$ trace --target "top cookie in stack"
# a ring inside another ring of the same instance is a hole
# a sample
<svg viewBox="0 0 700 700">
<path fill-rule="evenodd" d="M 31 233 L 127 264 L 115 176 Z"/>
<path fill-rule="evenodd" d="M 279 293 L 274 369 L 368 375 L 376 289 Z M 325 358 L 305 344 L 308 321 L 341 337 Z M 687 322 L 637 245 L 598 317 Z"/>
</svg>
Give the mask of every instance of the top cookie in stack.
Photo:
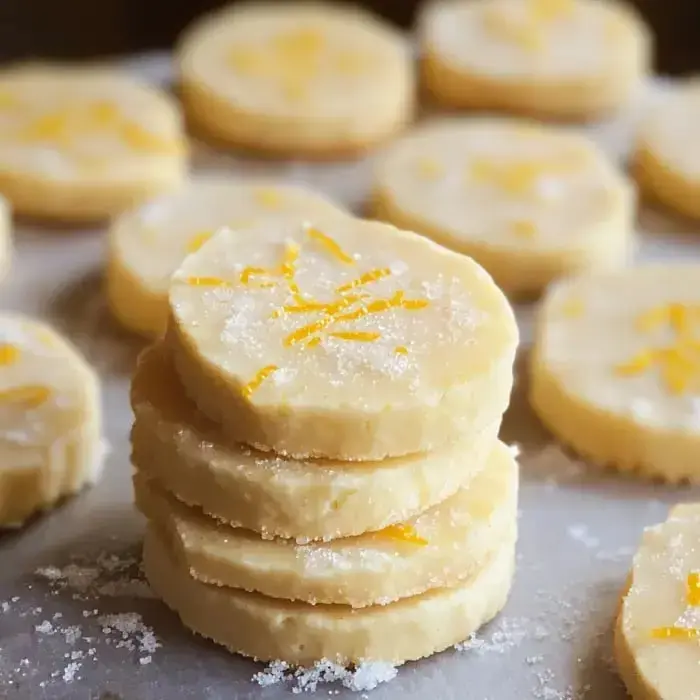
<svg viewBox="0 0 700 700">
<path fill-rule="evenodd" d="M 496 436 L 510 395 L 517 330 L 509 304 L 488 275 L 474 262 L 407 231 L 337 214 L 260 223 L 241 230 L 221 230 L 185 260 L 172 279 L 167 336 L 142 357 L 131 391 L 136 420 L 132 435 L 137 503 L 150 520 L 144 563 L 153 588 L 193 629 L 245 655 L 304 664 L 326 657 L 346 664 L 371 659 L 396 663 L 421 657 L 462 640 L 502 608 L 510 586 L 516 527 L 517 467 Z M 339 557 L 346 562 L 342 577 L 334 564 Z M 406 634 L 418 625 L 426 634 Z"/>
</svg>

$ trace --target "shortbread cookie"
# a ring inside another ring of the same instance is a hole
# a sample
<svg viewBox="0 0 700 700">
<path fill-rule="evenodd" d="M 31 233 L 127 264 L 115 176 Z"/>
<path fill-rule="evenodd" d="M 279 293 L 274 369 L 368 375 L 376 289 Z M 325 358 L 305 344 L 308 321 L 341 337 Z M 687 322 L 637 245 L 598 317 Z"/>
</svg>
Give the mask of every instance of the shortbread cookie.
<svg viewBox="0 0 700 700">
<path fill-rule="evenodd" d="M 77 492 L 84 484 L 93 482 L 98 475 L 102 456 L 100 406 L 98 379 L 74 348 L 43 323 L 12 314 L 2 314 L 0 318 L 0 527 L 19 524 L 35 512 L 50 507 L 63 496 Z"/>
<path fill-rule="evenodd" d="M 262 595 L 200 582 L 190 576 L 185 565 L 177 561 L 165 538 L 152 525 L 148 530 L 144 550 L 144 566 L 147 578 L 157 595 L 178 614 L 186 626 L 237 653 L 264 661 L 280 659 L 291 664 L 309 665 L 324 658 L 344 664 L 366 661 L 384 661 L 397 664 L 431 655 L 465 639 L 497 614 L 505 604 L 510 589 L 514 566 L 514 545 L 512 540 L 504 542 L 494 555 L 474 577 L 451 588 L 440 588 L 384 606 L 374 606 L 358 610 L 344 605 L 314 605 L 271 598 Z"/>
<path fill-rule="evenodd" d="M 248 226 L 255 220 L 276 221 L 282 219 L 300 222 L 306 217 L 338 214 L 339 210 L 324 197 L 302 187 L 277 184 L 267 181 L 236 180 L 220 177 L 193 181 L 177 192 L 164 195 L 118 218 L 111 227 L 106 282 L 108 300 L 114 315 L 127 329 L 156 338 L 164 333 L 168 314 L 168 293 L 170 277 L 188 253 L 195 251 L 221 226 Z"/>
<path fill-rule="evenodd" d="M 490 272 L 501 288 L 512 295 L 537 293 L 555 278 L 585 269 L 622 265 L 631 246 L 635 208 L 634 189 L 592 141 L 571 131 L 499 119 L 441 119 L 417 130 L 395 143 L 379 162 L 375 178 L 374 215 L 402 228 L 417 231 L 452 249 L 471 256 Z"/>
<path fill-rule="evenodd" d="M 517 527 L 518 467 L 507 446 L 498 443 L 482 472 L 455 495 L 411 520 L 377 532 L 331 542 L 297 545 L 287 539 L 264 540 L 247 530 L 222 526 L 195 509 L 187 507 L 165 491 L 157 482 L 137 473 L 134 482 L 137 507 L 169 538 L 169 546 L 193 577 L 203 581 L 264 594 L 276 598 L 317 603 L 337 603 L 359 607 L 387 603 L 421 593 L 429 589 L 451 586 L 476 574 L 503 542 L 512 540 Z"/>
<path fill-rule="evenodd" d="M 636 555 L 627 590 L 623 597 L 615 632 L 615 658 L 621 676 L 634 700 L 689 700 L 695 697 L 700 686 L 700 572 L 700 503 L 675 506 L 665 523 L 646 530 L 639 550 Z"/>
<path fill-rule="evenodd" d="M 0 190 L 10 201 L 17 214 L 50 220 L 85 222 L 107 218 L 155 194 L 172 188 L 182 180 L 186 166 L 186 148 L 178 110 L 168 97 L 123 75 L 105 69 L 29 64 L 0 71 Z"/>
<path fill-rule="evenodd" d="M 244 447 L 226 447 L 221 430 L 205 418 L 184 395 L 170 361 L 160 345 L 142 354 L 132 385 L 131 402 L 136 417 L 132 432 L 132 463 L 144 474 L 156 481 L 184 502 L 197 506 L 219 519 L 270 537 L 279 536 L 304 542 L 350 536 L 376 530 L 407 519 L 444 500 L 469 483 L 483 468 L 496 438 L 500 423 L 496 422 L 478 434 L 469 434 L 452 446 L 428 453 L 370 463 L 359 464 L 323 461 L 303 462 L 254 451 Z"/>
<path fill-rule="evenodd" d="M 4 277 L 9 267 L 12 246 L 11 239 L 11 218 L 9 206 L 4 198 L 0 195 L 0 281 Z"/>
<path fill-rule="evenodd" d="M 582 276 L 558 283 L 550 291 L 539 313 L 532 361 L 531 402 L 539 416 L 558 438 L 595 462 L 659 477 L 672 482 L 683 480 L 700 481 L 700 288 L 700 264 L 653 264 L 612 273 Z"/>
<path fill-rule="evenodd" d="M 439 448 L 449 442 L 484 430 L 500 419 L 509 399 L 518 331 L 510 305 L 488 275 L 478 264 L 416 235 L 383 224 L 342 217 L 332 222 L 278 223 L 253 230 L 221 231 L 187 259 L 173 277 L 170 295 L 171 316 L 166 339 L 187 394 L 235 440 L 295 457 L 319 456 L 350 460 L 380 459 Z"/>
<path fill-rule="evenodd" d="M 637 92 L 649 70 L 651 54 L 651 35 L 641 20 L 627 5 L 596 0 L 437 0 L 429 5 L 419 20 L 424 86 L 436 102 L 448 107 L 504 110 L 546 118 L 583 120 L 605 115 L 625 105 Z"/>
<path fill-rule="evenodd" d="M 643 125 L 633 162 L 633 170 L 643 192 L 680 213 L 700 219 L 700 139 L 697 128 L 700 123 L 700 80 L 696 79 L 687 82 L 666 96 L 648 118 L 647 122 Z"/>
<path fill-rule="evenodd" d="M 198 133 L 230 145 L 276 155 L 327 158 L 358 153 L 394 135 L 412 118 L 414 95 L 414 71 L 407 41 L 399 33 L 371 15 L 354 8 L 292 1 L 241 4 L 206 17 L 188 32 L 178 51 L 180 88 L 187 116 Z"/>
</svg>

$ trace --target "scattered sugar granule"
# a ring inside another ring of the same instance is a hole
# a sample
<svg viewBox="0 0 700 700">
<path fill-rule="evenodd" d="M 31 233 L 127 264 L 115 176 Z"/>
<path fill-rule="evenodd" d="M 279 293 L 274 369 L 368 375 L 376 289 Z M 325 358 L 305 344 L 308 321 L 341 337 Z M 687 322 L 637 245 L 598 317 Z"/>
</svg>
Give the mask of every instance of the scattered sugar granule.
<svg viewBox="0 0 700 700">
<path fill-rule="evenodd" d="M 589 549 L 594 549 L 600 546 L 600 541 L 597 537 L 593 536 L 589 533 L 588 528 L 585 524 L 574 524 L 567 527 L 567 532 L 570 538 Z"/>
<path fill-rule="evenodd" d="M 81 664 L 76 661 L 68 664 L 64 669 L 62 677 L 65 683 L 70 683 L 74 681 L 77 673 L 81 669 Z"/>
<path fill-rule="evenodd" d="M 495 627 L 486 638 L 477 637 L 473 634 L 465 641 L 454 646 L 457 651 L 470 651 L 478 653 L 506 653 L 520 644 L 528 634 L 528 621 L 520 618 L 502 618 L 495 623 Z"/>
<path fill-rule="evenodd" d="M 56 630 L 50 621 L 46 620 L 39 624 L 35 626 L 35 631 L 41 634 L 52 635 L 56 632 Z"/>
</svg>

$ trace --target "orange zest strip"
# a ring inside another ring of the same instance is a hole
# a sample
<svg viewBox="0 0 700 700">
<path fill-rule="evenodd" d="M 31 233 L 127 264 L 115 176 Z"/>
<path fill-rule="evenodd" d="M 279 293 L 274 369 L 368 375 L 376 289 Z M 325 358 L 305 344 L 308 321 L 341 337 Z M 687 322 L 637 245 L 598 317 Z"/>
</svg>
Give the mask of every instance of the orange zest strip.
<svg viewBox="0 0 700 700">
<path fill-rule="evenodd" d="M 330 237 L 313 227 L 307 228 L 307 234 L 311 239 L 320 243 L 333 257 L 346 264 L 354 264 L 354 259 L 341 248 L 339 244 Z"/>
<path fill-rule="evenodd" d="M 417 310 L 425 308 L 430 304 L 427 300 L 419 299 L 408 299 L 406 300 L 402 300 L 401 307 L 407 310 Z"/>
<path fill-rule="evenodd" d="M 294 331 L 284 339 L 284 345 L 288 347 L 300 342 L 322 330 L 332 323 L 335 320 L 333 316 L 329 315 L 320 320 L 302 327 Z"/>
<path fill-rule="evenodd" d="M 306 347 L 311 348 L 318 346 L 321 342 L 321 337 L 319 336 L 315 336 L 309 340 L 306 346 Z"/>
<path fill-rule="evenodd" d="M 0 343 L 0 366 L 7 366 L 15 363 L 19 360 L 21 352 L 17 346 L 10 344 L 6 344 Z"/>
<path fill-rule="evenodd" d="M 340 331 L 341 332 L 333 332 L 329 333 L 330 336 L 341 340 L 351 341 L 368 342 L 375 341 L 381 337 L 381 333 L 376 332 L 348 331 L 344 332 Z"/>
<path fill-rule="evenodd" d="M 185 281 L 187 285 L 191 286 L 208 287 L 232 287 L 233 283 L 218 277 L 196 276 L 187 277 Z"/>
<path fill-rule="evenodd" d="M 395 353 L 398 354 L 404 355 L 408 354 L 408 349 L 404 346 L 396 346 L 394 350 Z"/>
<path fill-rule="evenodd" d="M 651 637 L 657 639 L 680 640 L 692 640 L 700 638 L 700 630 L 693 628 L 671 627 L 659 627 L 651 630 Z"/>
<path fill-rule="evenodd" d="M 688 575 L 687 582 L 687 591 L 686 595 L 688 604 L 696 607 L 700 607 L 700 572 L 693 572 Z"/>
<path fill-rule="evenodd" d="M 365 273 L 358 278 L 350 282 L 344 284 L 336 288 L 336 292 L 341 294 L 354 288 L 374 282 L 391 275 L 391 270 L 388 268 L 376 268 Z"/>
<path fill-rule="evenodd" d="M 249 398 L 261 385 L 269 377 L 279 369 L 276 365 L 267 365 L 257 372 L 255 376 L 242 388 L 241 393 L 245 398 Z"/>
<path fill-rule="evenodd" d="M 654 355 L 651 351 L 643 350 L 626 362 L 620 363 L 615 366 L 615 372 L 620 375 L 627 376 L 631 376 L 639 374 L 648 369 L 654 363 Z"/>
<path fill-rule="evenodd" d="M 45 386 L 37 385 L 26 385 L 0 391 L 0 403 L 18 403 L 22 404 L 27 408 L 36 408 L 45 402 L 51 395 L 51 390 Z"/>
<path fill-rule="evenodd" d="M 265 276 L 270 274 L 270 272 L 264 268 L 256 267 L 250 267 L 250 266 L 243 269 L 240 274 L 240 280 L 243 284 L 247 284 L 250 282 L 250 278 L 256 276 Z"/>
<path fill-rule="evenodd" d="M 404 542 L 421 546 L 428 545 L 428 540 L 418 535 L 414 527 L 407 524 L 397 524 L 386 527 L 377 533 L 380 537 Z"/>
</svg>

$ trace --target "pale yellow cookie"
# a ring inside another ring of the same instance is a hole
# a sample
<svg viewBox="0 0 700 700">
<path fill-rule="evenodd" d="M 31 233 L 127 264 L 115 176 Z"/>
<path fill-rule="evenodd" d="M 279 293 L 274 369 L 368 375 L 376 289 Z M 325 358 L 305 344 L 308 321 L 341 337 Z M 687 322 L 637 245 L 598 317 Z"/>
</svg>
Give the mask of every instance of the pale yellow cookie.
<svg viewBox="0 0 700 700">
<path fill-rule="evenodd" d="M 686 504 L 675 507 L 665 523 L 645 530 L 642 543 L 635 557 L 628 587 L 623 596 L 615 632 L 615 658 L 620 674 L 633 700 L 695 700 L 700 688 L 700 546 L 700 504 Z"/>
<path fill-rule="evenodd" d="M 700 265 L 667 263 L 642 266 L 616 272 L 586 275 L 561 282 L 552 287 L 539 311 L 531 367 L 531 402 L 538 415 L 556 436 L 594 462 L 661 478 L 673 482 L 683 480 L 700 481 L 700 269 Z"/>
<path fill-rule="evenodd" d="M 327 158 L 359 153 L 394 135 L 412 118 L 414 97 L 414 68 L 407 41 L 399 32 L 357 8 L 291 0 L 287 2 L 243 3 L 207 16 L 186 33 L 177 53 L 181 93 L 188 119 L 200 134 L 231 145 L 276 155 Z"/>
<path fill-rule="evenodd" d="M 110 228 L 106 283 L 107 297 L 113 313 L 126 328 L 151 337 L 161 336 L 165 330 L 168 314 L 168 293 L 170 278 L 187 254 L 196 250 L 221 226 L 248 226 L 259 220 L 272 222 L 282 220 L 301 222 L 308 216 L 328 216 L 341 214 L 338 208 L 321 195 L 299 186 L 285 185 L 263 180 L 237 180 L 221 177 L 193 180 L 180 190 L 160 197 L 119 217 Z"/>
<path fill-rule="evenodd" d="M 499 426 L 498 420 L 479 434 L 469 434 L 451 446 L 428 453 L 370 463 L 354 463 L 323 461 L 298 461 L 225 444 L 222 430 L 202 416 L 185 396 L 169 359 L 158 344 L 142 355 L 132 384 L 131 401 L 135 416 L 132 434 L 132 462 L 141 471 L 187 503 L 198 506 L 218 519 L 265 535 L 296 539 L 301 542 L 332 539 L 377 530 L 411 517 L 451 496 L 480 472 L 493 448 Z"/>
<path fill-rule="evenodd" d="M 11 226 L 12 227 L 10 210 L 8 202 L 0 195 L 0 281 L 9 269 L 10 260 L 12 249 Z"/>
<path fill-rule="evenodd" d="M 62 222 L 87 222 L 108 218 L 160 192 L 171 189 L 182 181 L 187 163 L 187 151 L 178 110 L 167 96 L 122 74 L 104 69 L 36 64 L 27 64 L 0 71 L 0 191 L 8 198 L 17 214 Z"/>
<path fill-rule="evenodd" d="M 696 130 L 700 122 L 700 80 L 694 79 L 682 84 L 664 97 L 642 126 L 636 152 L 633 158 L 633 170 L 643 192 L 681 214 L 700 219 L 700 139 Z"/>
<path fill-rule="evenodd" d="M 2 314 L 0 318 L 0 527 L 20 524 L 35 512 L 52 506 L 62 497 L 76 492 L 99 476 L 103 452 L 101 437 L 101 411 L 98 378 L 73 347 L 43 323 L 13 314 Z"/>
<path fill-rule="evenodd" d="M 437 449 L 452 441 L 483 431 L 499 420 L 509 400 L 518 332 L 511 307 L 487 273 L 470 259 L 451 252 L 419 236 L 380 223 L 340 217 L 331 222 L 277 223 L 250 231 L 221 231 L 186 259 L 173 278 L 170 294 L 171 315 L 166 340 L 187 394 L 235 440 L 296 457 L 320 456 L 349 460 L 379 459 Z"/>
<path fill-rule="evenodd" d="M 451 588 L 440 588 L 384 606 L 374 606 L 358 610 L 344 605 L 313 605 L 270 598 L 262 595 L 200 582 L 190 576 L 185 565 L 177 560 L 165 538 L 152 525 L 148 530 L 144 550 L 144 569 L 153 590 L 171 608 L 176 611 L 186 626 L 237 653 L 264 661 L 280 659 L 292 664 L 308 665 L 325 658 L 343 664 L 365 661 L 384 661 L 397 664 L 431 655 L 464 640 L 497 614 L 505 603 L 510 589 L 514 566 L 514 540 L 505 541 L 493 556 L 475 576 Z"/>
<path fill-rule="evenodd" d="M 582 270 L 623 265 L 631 248 L 635 210 L 634 188 L 597 147 L 585 137 L 567 130 L 502 119 L 443 119 L 425 125 L 392 145 L 379 161 L 374 178 L 373 215 L 399 227 L 417 231 L 458 252 L 469 255 L 485 267 L 504 291 L 513 295 L 538 293 L 555 278 Z"/>
<path fill-rule="evenodd" d="M 502 110 L 544 118 L 584 120 L 605 115 L 625 105 L 640 88 L 650 66 L 652 49 L 650 34 L 641 19 L 626 4 L 601 0 L 436 0 L 428 5 L 419 21 L 424 86 L 435 101 L 447 107 Z"/>
<path fill-rule="evenodd" d="M 155 481 L 138 472 L 133 478 L 137 505 L 161 533 L 167 533 L 172 550 L 194 578 L 202 581 L 260 593 L 276 598 L 317 603 L 337 603 L 359 608 L 375 604 L 384 604 L 424 592 L 429 589 L 454 585 L 476 574 L 504 541 L 513 539 L 517 526 L 518 466 L 508 447 L 498 442 L 482 472 L 452 497 L 412 519 L 377 532 L 325 543 L 299 545 L 284 539 L 264 540 L 248 530 L 236 529 L 219 524 L 196 509 L 189 508 L 170 495 Z"/>
</svg>

